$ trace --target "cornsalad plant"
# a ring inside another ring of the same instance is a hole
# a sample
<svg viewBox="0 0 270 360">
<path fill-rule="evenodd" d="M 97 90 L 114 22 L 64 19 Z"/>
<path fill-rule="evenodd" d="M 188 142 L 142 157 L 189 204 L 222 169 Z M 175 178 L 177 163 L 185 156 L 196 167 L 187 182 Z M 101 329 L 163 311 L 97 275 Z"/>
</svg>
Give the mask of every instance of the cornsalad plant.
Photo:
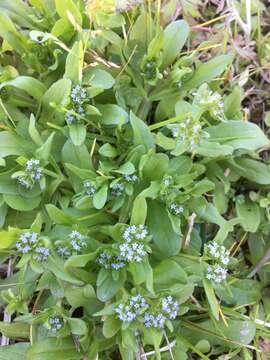
<svg viewBox="0 0 270 360">
<path fill-rule="evenodd" d="M 113 359 L 251 359 L 254 354 L 260 357 L 259 339 L 270 335 L 264 324 L 270 305 L 264 293 L 269 282 L 267 267 L 255 268 L 267 248 L 269 229 L 269 200 L 270 170 L 268 161 L 259 156 L 269 148 L 270 142 L 259 127 L 245 118 L 241 106 L 241 88 L 230 84 L 234 53 L 218 54 L 206 62 L 202 56 L 207 40 L 193 51 L 189 50 L 190 28 L 183 18 L 168 22 L 160 11 L 160 1 L 36 0 L 0 0 L 1 65 L 0 70 L 0 226 L 0 254 L 2 277 L 0 284 L 0 300 L 4 313 L 0 328 L 2 336 L 1 358 L 34 360 Z M 164 11 L 167 15 L 174 10 L 168 4 Z"/>
</svg>

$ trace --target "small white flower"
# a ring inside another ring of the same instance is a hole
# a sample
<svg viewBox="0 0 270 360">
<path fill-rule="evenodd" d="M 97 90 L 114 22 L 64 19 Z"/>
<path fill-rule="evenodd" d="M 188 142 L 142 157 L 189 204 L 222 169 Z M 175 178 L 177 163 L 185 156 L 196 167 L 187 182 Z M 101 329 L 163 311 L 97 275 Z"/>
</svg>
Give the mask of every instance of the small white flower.
<svg viewBox="0 0 270 360">
<path fill-rule="evenodd" d="M 173 204 L 170 204 L 169 208 L 172 214 L 173 213 L 175 215 L 181 215 L 179 214 L 183 213 L 184 209 L 182 206 L 179 206 L 175 203 L 171 203 Z"/>
<path fill-rule="evenodd" d="M 82 235 L 79 231 L 75 230 L 74 230 L 69 234 L 70 240 L 70 244 L 73 250 L 78 251 L 78 252 L 82 250 L 82 248 L 86 246 L 85 236 Z"/>
</svg>

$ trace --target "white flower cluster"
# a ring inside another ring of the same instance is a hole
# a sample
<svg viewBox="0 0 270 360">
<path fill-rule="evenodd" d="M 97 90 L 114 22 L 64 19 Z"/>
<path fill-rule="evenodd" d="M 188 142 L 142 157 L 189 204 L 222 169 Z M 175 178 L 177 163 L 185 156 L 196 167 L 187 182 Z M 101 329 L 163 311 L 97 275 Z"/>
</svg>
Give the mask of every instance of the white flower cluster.
<svg viewBox="0 0 270 360">
<path fill-rule="evenodd" d="M 112 255 L 105 251 L 99 255 L 99 256 L 97 260 L 98 263 L 106 269 L 111 269 L 118 270 L 124 267 L 125 267 L 126 264 L 123 259 L 119 256 Z"/>
<path fill-rule="evenodd" d="M 83 249 L 82 248 L 86 246 L 85 236 L 80 233 L 79 231 L 75 230 L 74 230 L 69 234 L 70 240 L 70 242 L 71 248 L 77 252 L 79 252 Z"/>
<path fill-rule="evenodd" d="M 119 319 L 126 322 L 131 322 L 138 318 L 142 317 L 141 318 L 146 328 L 150 328 L 150 327 L 162 329 L 164 327 L 166 320 L 174 320 L 177 316 L 179 309 L 179 303 L 172 298 L 172 296 L 168 296 L 161 299 L 157 311 L 157 309 L 153 311 L 149 310 L 150 307 L 147 301 L 139 294 L 138 295 L 131 297 L 127 304 L 120 304 L 115 310 Z"/>
<path fill-rule="evenodd" d="M 37 233 L 33 232 L 27 232 L 20 234 L 19 239 L 16 243 L 17 250 L 23 254 L 30 253 L 37 244 L 39 240 L 39 237 Z"/>
<path fill-rule="evenodd" d="M 201 124 L 194 120 L 190 118 L 187 118 L 184 122 L 180 123 L 176 123 L 168 125 L 167 127 L 171 130 L 173 137 L 177 138 L 178 141 L 181 142 L 188 144 L 189 151 L 191 151 L 195 150 L 197 146 L 201 143 L 202 133 L 203 133 Z"/>
<path fill-rule="evenodd" d="M 174 202 L 170 204 L 169 207 L 170 212 L 174 214 L 175 215 L 179 215 L 183 213 L 184 209 L 183 207 L 178 205 Z"/>
<path fill-rule="evenodd" d="M 200 88 L 198 92 L 194 92 L 193 95 L 195 96 L 194 103 L 199 105 L 209 111 L 212 116 L 217 118 L 221 120 L 224 119 L 224 105 L 222 97 L 219 93 L 211 91 L 208 86 L 203 85 L 201 89 Z"/>
<path fill-rule="evenodd" d="M 213 265 L 208 265 L 207 271 L 206 278 L 211 281 L 211 280 L 217 283 L 220 283 L 226 280 L 227 274 L 227 269 L 217 263 Z"/>
<path fill-rule="evenodd" d="M 36 159 L 31 159 L 26 162 L 26 164 L 25 171 L 26 175 L 18 178 L 18 182 L 24 187 L 27 188 L 31 188 L 35 183 L 36 182 L 40 180 L 43 174 L 43 169 L 40 165 L 40 161 Z"/>
<path fill-rule="evenodd" d="M 163 328 L 167 319 L 162 313 L 156 314 L 146 312 L 143 317 L 144 325 L 147 328 L 153 327 L 156 328 Z"/>
<path fill-rule="evenodd" d="M 159 312 L 152 313 L 150 312 L 146 312 L 143 319 L 145 327 L 163 328 L 165 324 L 166 320 L 174 320 L 177 316 L 179 309 L 179 303 L 172 298 L 172 296 L 168 296 L 166 297 L 161 299 L 161 308 Z"/>
<path fill-rule="evenodd" d="M 131 297 L 127 303 L 128 304 L 124 304 L 122 303 L 117 306 L 114 311 L 116 312 L 118 318 L 122 321 L 127 322 L 131 322 L 135 320 L 141 313 L 149 307 L 149 306 L 145 299 L 139 294 L 136 295 Z"/>
<path fill-rule="evenodd" d="M 122 196 L 125 188 L 124 184 L 120 182 L 116 183 L 115 183 L 111 186 L 112 192 L 111 190 L 111 194 L 113 197 L 117 197 Z"/>
<path fill-rule="evenodd" d="M 85 115 L 84 103 L 87 99 L 87 93 L 85 89 L 78 85 L 76 85 L 71 91 L 71 92 L 72 108 L 66 112 L 65 117 L 66 120 L 68 124 L 77 123 L 81 121 L 81 116 Z"/>
<path fill-rule="evenodd" d="M 45 246 L 40 245 L 35 248 L 35 252 L 33 256 L 34 259 L 40 262 L 46 261 L 50 254 L 50 250 Z"/>
<path fill-rule="evenodd" d="M 137 225 L 131 225 L 125 230 L 122 236 L 124 240 L 125 241 L 129 243 L 130 242 L 140 240 L 140 241 L 144 240 L 147 236 L 148 235 L 148 231 L 145 225 L 141 225 L 135 226 Z"/>
<path fill-rule="evenodd" d="M 124 180 L 128 181 L 126 182 L 134 183 L 139 180 L 138 176 L 135 174 L 132 175 L 125 175 L 123 176 Z"/>
<path fill-rule="evenodd" d="M 145 249 L 145 245 L 140 243 L 135 242 L 133 243 L 127 243 L 119 245 L 120 255 L 125 261 L 130 262 L 141 262 L 146 255 L 147 255 L 147 251 Z"/>
<path fill-rule="evenodd" d="M 30 232 L 25 232 L 21 234 L 20 233 L 19 239 L 16 243 L 16 247 L 17 249 L 22 255 L 25 254 L 31 253 L 34 259 L 40 262 L 47 260 L 50 254 L 50 252 L 49 248 L 48 248 L 42 244 L 37 233 L 28 231 Z"/>
<path fill-rule="evenodd" d="M 168 318 L 172 320 L 175 319 L 179 310 L 179 303 L 172 298 L 172 296 L 168 296 L 162 299 L 162 309 Z"/>
<path fill-rule="evenodd" d="M 83 187 L 84 185 L 84 190 L 85 194 L 89 196 L 93 196 L 95 194 L 96 190 L 97 190 L 95 185 L 92 181 L 88 180 L 84 182 Z"/>
<path fill-rule="evenodd" d="M 226 280 L 227 274 L 227 270 L 226 266 L 228 265 L 230 261 L 229 252 L 224 246 L 219 244 L 215 241 L 211 242 L 205 246 L 205 252 L 208 257 L 213 261 L 213 264 L 208 265 L 206 277 L 209 280 L 213 281 L 217 283 L 220 283 Z"/>
<path fill-rule="evenodd" d="M 145 244 L 141 242 L 147 237 L 148 233 L 147 228 L 143 225 L 130 225 L 124 232 L 122 236 L 124 243 L 119 245 L 120 256 L 124 261 L 129 262 L 141 262 L 147 254 Z"/>
<path fill-rule="evenodd" d="M 55 315 L 50 317 L 49 316 L 48 323 L 52 332 L 56 332 L 60 331 L 63 327 L 64 326 L 64 322 L 62 316 Z"/>
<path fill-rule="evenodd" d="M 230 253 L 224 246 L 219 244 L 215 241 L 213 241 L 206 245 L 206 253 L 208 256 L 224 265 L 228 265 L 230 260 Z"/>
</svg>

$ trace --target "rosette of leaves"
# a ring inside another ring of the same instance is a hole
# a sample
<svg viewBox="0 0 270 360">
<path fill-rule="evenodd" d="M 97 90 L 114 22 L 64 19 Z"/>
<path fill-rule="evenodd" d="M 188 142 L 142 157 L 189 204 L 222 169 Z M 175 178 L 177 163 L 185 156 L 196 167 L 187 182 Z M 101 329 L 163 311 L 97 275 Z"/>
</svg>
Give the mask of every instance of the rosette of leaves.
<svg viewBox="0 0 270 360">
<path fill-rule="evenodd" d="M 269 148 L 269 141 L 257 124 L 243 120 L 241 105 L 241 92 L 216 78 L 227 72 L 233 60 L 233 55 L 219 55 L 206 62 L 202 61 L 197 52 L 185 52 L 189 34 L 189 25 L 182 19 L 160 26 L 159 8 L 129 1 L 123 12 L 108 0 L 102 9 L 99 1 L 18 1 L 0 1 L 0 17 L 1 55 L 4 75 L 0 79 L 0 115 L 3 122 L 0 133 L 0 172 L 1 263 L 12 262 L 13 274 L 2 282 L 0 295 L 7 312 L 13 315 L 11 324 L 0 323 L 0 332 L 12 339 L 26 339 L 3 350 L 10 355 L 17 347 L 30 359 L 47 359 L 49 354 L 64 360 L 85 358 L 126 359 L 142 358 L 145 352 L 159 359 L 168 355 L 184 359 L 195 355 L 206 359 L 223 353 L 248 354 L 255 349 L 257 335 L 264 334 L 265 329 L 253 321 L 242 311 L 243 306 L 252 313 L 254 303 L 261 301 L 260 283 L 247 278 L 246 254 L 236 245 L 247 238 L 251 249 L 255 246 L 249 234 L 259 230 L 265 237 L 268 202 L 266 190 L 270 183 L 269 163 L 260 159 L 259 152 Z M 231 251 L 227 282 L 216 283 L 207 279 L 207 267 L 215 262 L 204 249 L 210 239 Z M 263 271 L 264 284 L 268 283 L 267 273 Z M 261 254 L 265 246 L 258 245 Z M 255 264 L 255 256 L 248 256 Z"/>
</svg>

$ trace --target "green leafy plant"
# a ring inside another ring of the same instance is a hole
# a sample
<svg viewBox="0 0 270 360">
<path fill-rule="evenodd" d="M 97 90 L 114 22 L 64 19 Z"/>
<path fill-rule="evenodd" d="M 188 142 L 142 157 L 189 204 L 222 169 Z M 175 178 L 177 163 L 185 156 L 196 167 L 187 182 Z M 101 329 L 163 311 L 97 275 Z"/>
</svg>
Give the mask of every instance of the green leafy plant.
<svg viewBox="0 0 270 360">
<path fill-rule="evenodd" d="M 187 51 L 190 29 L 188 23 L 183 19 L 164 24 L 160 22 L 160 2 L 124 1 L 96 1 L 54 0 L 11 1 L 0 0 L 1 71 L 0 84 L 0 221 L 2 229 L 0 236 L 1 265 L 8 265 L 8 277 L 1 279 L 1 303 L 13 321 L 0 321 L 0 330 L 11 344 L 0 348 L 2 357 L 34 360 L 59 359 L 137 359 L 141 358 L 174 359 L 214 359 L 223 355 L 235 359 L 251 359 L 253 353 L 260 353 L 258 342 L 259 336 L 269 336 L 269 331 L 258 314 L 268 313 L 269 303 L 262 298 L 262 287 L 269 284 L 267 268 L 255 266 L 265 251 L 268 236 L 269 208 L 267 189 L 270 183 L 270 165 L 259 156 L 269 148 L 270 142 L 259 126 L 244 119 L 238 87 L 229 87 L 224 80 L 233 63 L 234 53 L 221 54 L 204 61 L 200 54 L 206 44 L 202 43 L 195 51 Z M 249 250 L 241 250 L 241 245 L 247 238 Z"/>
</svg>

